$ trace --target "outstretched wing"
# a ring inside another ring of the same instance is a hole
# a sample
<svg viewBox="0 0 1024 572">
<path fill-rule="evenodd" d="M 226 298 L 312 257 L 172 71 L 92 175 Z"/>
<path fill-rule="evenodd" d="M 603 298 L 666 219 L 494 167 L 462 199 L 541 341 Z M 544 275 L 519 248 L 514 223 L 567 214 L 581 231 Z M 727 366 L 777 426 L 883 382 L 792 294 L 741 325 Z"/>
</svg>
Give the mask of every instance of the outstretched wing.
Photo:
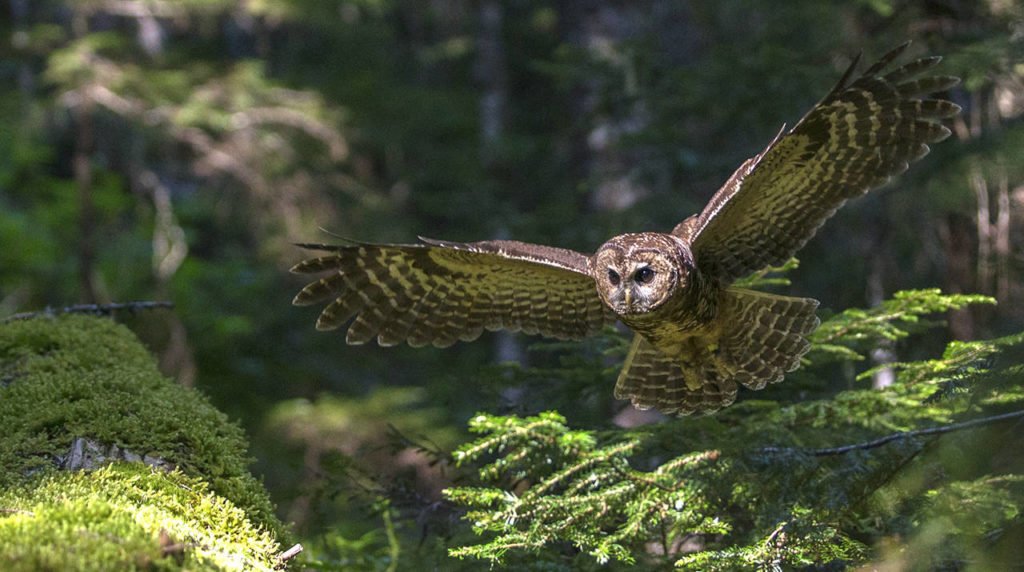
<svg viewBox="0 0 1024 572">
<path fill-rule="evenodd" d="M 616 318 L 603 304 L 587 271 L 588 257 L 575 251 L 511 241 L 455 243 L 423 239 L 425 244 L 397 245 L 355 244 L 337 246 L 319 245 L 299 245 L 307 248 L 328 251 L 328 255 L 300 262 L 290 270 L 297 273 L 331 272 L 326 276 L 307 285 L 294 299 L 295 306 L 331 300 L 317 320 L 317 330 L 336 329 L 355 316 L 345 338 L 349 344 L 361 344 L 375 338 L 385 347 L 406 341 L 413 346 L 431 344 L 443 348 L 459 340 L 468 341 L 478 338 L 484 330 L 504 329 L 565 339 L 576 339 L 591 335 Z"/>
<path fill-rule="evenodd" d="M 889 53 L 851 83 L 855 60 L 834 89 L 789 132 L 776 138 L 762 153 L 744 162 L 701 212 L 678 225 L 673 233 L 691 240 L 698 267 L 726 284 L 769 265 L 778 265 L 789 259 L 844 202 L 884 183 L 907 168 L 908 163 L 922 158 L 929 150 L 928 144 L 944 140 L 951 132 L 938 121 L 958 114 L 960 107 L 948 100 L 919 98 L 924 95 L 948 89 L 959 82 L 954 76 L 915 77 L 941 61 L 938 57 L 919 59 L 880 76 L 882 70 L 906 48 L 907 43 Z"/>
</svg>

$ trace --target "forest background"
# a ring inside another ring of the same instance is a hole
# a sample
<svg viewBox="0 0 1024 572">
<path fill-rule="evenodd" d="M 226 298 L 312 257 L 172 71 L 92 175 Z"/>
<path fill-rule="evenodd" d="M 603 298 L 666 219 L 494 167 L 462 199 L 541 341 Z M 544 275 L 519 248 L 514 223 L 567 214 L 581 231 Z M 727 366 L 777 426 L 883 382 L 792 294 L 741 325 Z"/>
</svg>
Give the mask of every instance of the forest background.
<svg viewBox="0 0 1024 572">
<path fill-rule="evenodd" d="M 533 338 L 496 334 L 443 350 L 344 346 L 342 334 L 314 331 L 315 309 L 289 305 L 302 281 L 286 271 L 307 254 L 293 244 L 332 241 L 328 232 L 362 241 L 411 242 L 418 235 L 456 240 L 512 238 L 591 252 L 609 236 L 633 230 L 667 229 L 699 209 L 730 173 L 825 94 L 859 52 L 868 62 L 910 38 L 912 56 L 943 55 L 940 72 L 964 79 L 949 95 L 965 112 L 949 124 L 954 135 L 895 182 L 843 208 L 799 254 L 800 264 L 775 291 L 820 299 L 824 319 L 848 308 L 879 308 L 898 291 L 925 288 L 989 295 L 999 304 L 975 304 L 932 317 L 942 323 L 910 338 L 875 336 L 857 350 L 864 360 L 844 360 L 749 397 L 785 403 L 828 398 L 846 389 L 888 386 L 896 379 L 885 363 L 932 359 L 952 340 L 992 339 L 1021 332 L 1024 315 L 1024 5 L 1015 0 L 701 1 L 287 0 L 219 1 L 11 0 L 0 5 L 0 316 L 79 303 L 170 300 L 175 308 L 124 318 L 157 355 L 166 374 L 205 393 L 249 434 L 257 473 L 317 565 L 386 568 L 400 561 L 455 566 L 447 550 L 476 542 L 461 503 L 440 491 L 478 478 L 450 456 L 480 413 L 526 416 L 557 409 L 575 429 L 609 432 L 665 419 L 611 399 L 619 341 L 614 334 L 590 343 L 535 346 Z M 582 567 L 605 556 L 569 536 L 543 542 L 542 562 Z M 632 558 L 679 558 L 728 533 L 710 530 L 687 543 L 633 544 Z M 857 558 L 886 558 L 879 534 L 858 539 L 876 551 Z M 825 442 L 847 444 L 854 435 L 838 432 Z M 1021 530 L 1016 512 L 1001 530 Z"/>
</svg>

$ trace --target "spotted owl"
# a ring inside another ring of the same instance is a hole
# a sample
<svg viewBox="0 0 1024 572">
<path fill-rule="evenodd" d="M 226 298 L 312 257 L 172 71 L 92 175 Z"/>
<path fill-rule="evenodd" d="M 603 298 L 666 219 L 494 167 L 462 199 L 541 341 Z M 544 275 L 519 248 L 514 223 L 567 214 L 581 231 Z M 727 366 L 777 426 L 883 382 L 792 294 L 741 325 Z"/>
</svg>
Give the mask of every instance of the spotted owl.
<svg viewBox="0 0 1024 572">
<path fill-rule="evenodd" d="M 605 325 L 620 321 L 635 333 L 616 385 L 615 396 L 641 408 L 684 414 L 713 412 L 734 402 L 739 384 L 755 391 L 783 379 L 809 349 L 808 335 L 818 326 L 817 300 L 775 295 L 732 286 L 734 280 L 789 259 L 841 205 L 896 176 L 951 132 L 939 122 L 960 112 L 951 101 L 927 96 L 956 86 L 957 78 L 922 74 L 938 63 L 939 57 L 925 58 L 885 71 L 904 49 L 902 45 L 856 76 L 856 59 L 832 90 L 790 130 L 784 130 L 760 153 L 742 164 L 700 213 L 687 218 L 668 233 L 644 232 L 613 236 L 591 255 L 556 247 L 504 240 L 464 243 L 422 238 L 418 244 L 299 245 L 327 253 L 294 265 L 292 272 L 326 274 L 303 288 L 293 301 L 297 306 L 329 302 L 317 320 L 317 330 L 333 330 L 351 321 L 345 341 L 356 345 L 375 339 L 382 347 L 398 344 L 445 346 L 478 338 L 484 330 L 502 329 L 565 339 L 578 339 L 598 333 Z"/>
</svg>

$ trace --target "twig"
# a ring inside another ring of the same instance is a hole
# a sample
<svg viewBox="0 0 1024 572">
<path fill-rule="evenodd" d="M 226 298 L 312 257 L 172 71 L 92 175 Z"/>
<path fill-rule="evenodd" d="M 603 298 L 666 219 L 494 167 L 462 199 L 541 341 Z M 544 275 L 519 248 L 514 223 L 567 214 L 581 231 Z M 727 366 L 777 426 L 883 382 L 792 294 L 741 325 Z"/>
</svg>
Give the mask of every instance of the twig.
<svg viewBox="0 0 1024 572">
<path fill-rule="evenodd" d="M 161 301 L 139 301 L 135 302 L 115 303 L 102 305 L 88 304 L 74 305 L 58 309 L 48 308 L 42 311 L 21 313 L 12 315 L 0 320 L 0 323 L 33 318 L 39 316 L 52 316 L 67 313 L 79 313 L 97 315 L 108 315 L 117 311 L 126 310 L 130 312 L 163 308 L 174 308 L 173 302 Z"/>
<path fill-rule="evenodd" d="M 764 542 L 765 546 L 769 546 L 775 539 L 784 529 L 789 523 L 789 521 L 785 521 L 780 523 L 776 529 L 772 532 Z"/>
<path fill-rule="evenodd" d="M 0 508 L 0 513 L 21 514 L 25 514 L 31 516 L 35 516 L 35 513 L 31 511 L 21 509 L 7 508 Z"/>
<path fill-rule="evenodd" d="M 666 470 L 675 468 L 679 466 L 690 464 L 706 460 L 716 460 L 721 453 L 717 450 L 709 450 L 697 454 L 675 459 L 664 464 L 654 472 L 660 476 L 665 474 Z M 674 486 L 663 485 L 652 478 L 647 478 L 643 477 L 631 470 L 626 470 L 612 463 L 611 468 L 622 477 L 630 480 L 655 487 L 667 492 L 675 492 L 683 488 L 684 483 Z"/>
<path fill-rule="evenodd" d="M 900 439 L 931 435 L 937 435 L 1016 418 L 1024 417 L 1024 410 L 1020 410 L 1003 414 L 947 425 L 918 430 L 896 433 L 870 441 L 838 447 L 821 449 L 810 449 L 787 447 L 766 447 L 761 450 L 767 453 L 804 452 L 814 456 L 827 456 L 844 454 L 856 450 L 864 450 L 878 447 Z"/>
<path fill-rule="evenodd" d="M 293 558 L 299 554 L 304 550 L 303 546 L 300 544 L 295 544 L 290 548 L 277 556 L 277 560 L 282 563 L 283 563 Z"/>
</svg>

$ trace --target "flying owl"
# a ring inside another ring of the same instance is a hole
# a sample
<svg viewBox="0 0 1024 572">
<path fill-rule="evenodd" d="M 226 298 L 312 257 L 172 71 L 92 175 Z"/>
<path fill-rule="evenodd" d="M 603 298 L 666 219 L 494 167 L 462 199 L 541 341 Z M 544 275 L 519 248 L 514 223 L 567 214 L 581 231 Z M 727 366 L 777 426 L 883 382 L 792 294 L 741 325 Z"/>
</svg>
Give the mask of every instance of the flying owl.
<svg viewBox="0 0 1024 572">
<path fill-rule="evenodd" d="M 296 306 L 330 301 L 317 320 L 317 330 L 333 330 L 352 320 L 345 339 L 351 345 L 374 340 L 384 347 L 399 344 L 445 346 L 478 338 L 484 330 L 502 329 L 565 339 L 578 339 L 598 333 L 605 325 L 620 321 L 635 332 L 614 393 L 639 408 L 684 414 L 713 412 L 734 402 L 739 384 L 757 391 L 797 368 L 810 345 L 806 337 L 818 326 L 817 300 L 776 295 L 730 286 L 737 279 L 789 259 L 843 203 L 888 181 L 951 133 L 939 122 L 960 112 L 956 103 L 926 97 L 957 85 L 957 77 L 919 75 L 939 63 L 939 57 L 922 58 L 887 72 L 886 68 L 906 47 L 893 50 L 859 76 L 854 76 L 855 60 L 832 91 L 788 132 L 783 129 L 764 151 L 743 163 L 701 211 L 678 224 L 670 233 L 644 232 L 613 236 L 591 255 L 556 247 L 504 240 L 463 243 L 421 238 L 418 244 L 299 245 L 329 253 L 297 264 L 292 272 L 328 274 L 303 288 L 293 301 Z"/>
</svg>

